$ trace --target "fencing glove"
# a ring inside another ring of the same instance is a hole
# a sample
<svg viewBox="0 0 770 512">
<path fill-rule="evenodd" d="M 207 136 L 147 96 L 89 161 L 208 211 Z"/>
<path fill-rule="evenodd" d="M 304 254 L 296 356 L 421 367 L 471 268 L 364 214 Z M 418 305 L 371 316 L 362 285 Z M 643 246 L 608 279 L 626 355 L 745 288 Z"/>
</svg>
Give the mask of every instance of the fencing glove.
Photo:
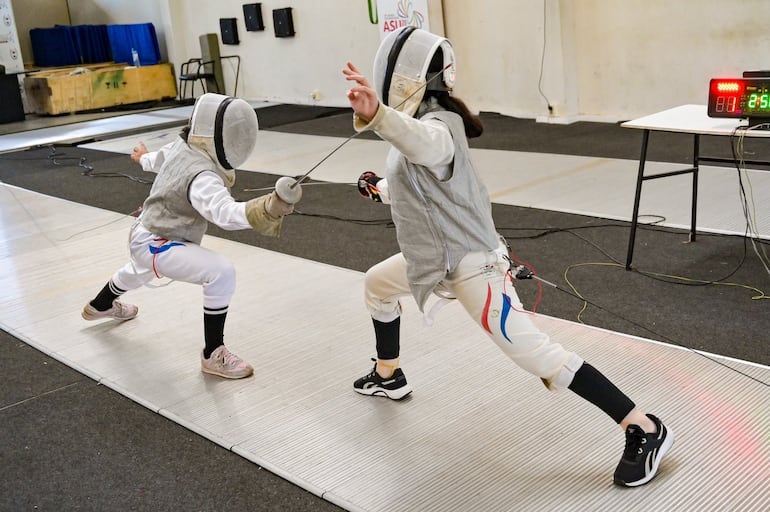
<svg viewBox="0 0 770 512">
<path fill-rule="evenodd" d="M 275 192 L 270 193 L 250 200 L 246 202 L 246 216 L 249 223 L 254 230 L 264 235 L 276 237 L 279 236 L 283 219 L 283 215 L 275 215 L 269 211 L 275 212 L 276 208 L 274 206 L 268 210 L 268 205 L 272 202 L 271 198 L 275 196 Z"/>
<path fill-rule="evenodd" d="M 293 213 L 294 209 L 294 204 L 286 202 L 280 197 L 276 191 L 268 194 L 265 208 L 267 213 L 274 218 L 278 218 Z"/>
<path fill-rule="evenodd" d="M 284 216 L 291 214 L 294 210 L 294 204 L 299 201 L 302 195 L 301 185 L 297 184 L 292 189 L 291 185 L 295 184 L 295 180 L 288 177 L 280 177 L 276 184 L 275 190 L 269 194 L 252 199 L 246 203 L 246 217 L 253 229 L 262 234 L 269 236 L 279 237 Z"/>
<path fill-rule="evenodd" d="M 380 194 L 380 191 L 377 185 L 382 179 L 373 172 L 371 171 L 366 171 L 358 178 L 358 190 L 361 195 L 369 198 L 376 202 L 382 202 L 382 198 Z"/>
</svg>

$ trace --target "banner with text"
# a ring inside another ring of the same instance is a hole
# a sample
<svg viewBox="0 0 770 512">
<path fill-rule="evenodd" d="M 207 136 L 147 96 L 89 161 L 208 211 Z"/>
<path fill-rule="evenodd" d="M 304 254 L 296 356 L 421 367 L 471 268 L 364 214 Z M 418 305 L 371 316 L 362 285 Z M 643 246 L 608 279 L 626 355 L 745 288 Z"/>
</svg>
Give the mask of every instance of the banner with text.
<svg viewBox="0 0 770 512">
<path fill-rule="evenodd" d="M 377 0 L 377 13 L 380 35 L 381 39 L 402 27 L 410 25 L 430 31 L 428 11 L 428 0 Z"/>
</svg>

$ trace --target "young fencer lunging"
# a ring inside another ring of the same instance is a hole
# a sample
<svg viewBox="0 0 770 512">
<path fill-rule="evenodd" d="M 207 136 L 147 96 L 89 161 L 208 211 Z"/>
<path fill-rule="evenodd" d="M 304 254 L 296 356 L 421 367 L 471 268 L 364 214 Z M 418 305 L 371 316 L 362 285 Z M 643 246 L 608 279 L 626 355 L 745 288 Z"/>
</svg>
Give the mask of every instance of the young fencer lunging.
<svg viewBox="0 0 770 512">
<path fill-rule="evenodd" d="M 401 252 L 370 268 L 365 275 L 365 300 L 373 321 L 377 358 L 373 370 L 353 383 L 354 389 L 360 394 L 400 399 L 412 391 L 399 364 L 401 305 L 398 298 L 412 294 L 421 311 L 431 293 L 454 297 L 502 351 L 520 367 L 541 379 L 550 390 L 568 388 L 606 413 L 625 431 L 626 447 L 614 474 L 615 484 L 634 487 L 648 482 L 656 475 L 661 460 L 673 443 L 674 435 L 655 415 L 646 414 L 602 373 L 536 327 L 518 299 L 509 275 L 510 266 L 506 246 L 497 234 L 492 217 L 490 199 L 471 162 L 467 138 L 480 135 L 484 125 L 452 92 L 455 79 L 455 53 L 449 40 L 420 29 L 408 26 L 385 37 L 374 58 L 373 85 L 350 61 L 342 72 L 353 84 L 348 93 L 356 131 L 372 130 L 391 145 L 382 177 L 368 171 L 359 178 L 359 191 L 374 200 L 389 203 Z"/>
</svg>

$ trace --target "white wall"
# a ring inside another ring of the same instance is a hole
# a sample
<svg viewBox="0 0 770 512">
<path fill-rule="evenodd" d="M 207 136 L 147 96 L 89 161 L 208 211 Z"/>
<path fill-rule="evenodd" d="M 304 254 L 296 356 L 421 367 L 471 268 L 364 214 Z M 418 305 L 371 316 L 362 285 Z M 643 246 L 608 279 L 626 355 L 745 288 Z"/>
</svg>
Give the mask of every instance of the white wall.
<svg viewBox="0 0 770 512">
<path fill-rule="evenodd" d="M 243 21 L 242 0 L 220 0 L 216 2 L 193 0 L 168 0 L 171 29 L 181 40 L 175 40 L 175 48 L 168 48 L 177 66 L 189 58 L 200 56 L 198 36 L 205 33 L 219 33 L 219 18 L 236 17 L 238 22 L 239 45 L 220 45 L 221 54 L 240 54 L 242 62 L 238 95 L 255 100 L 271 100 L 303 104 L 315 103 L 310 94 L 316 90 L 320 96 L 318 104 L 344 104 L 346 85 L 341 73 L 347 59 L 351 59 L 368 69 L 379 42 L 377 26 L 370 24 L 366 2 L 337 0 L 314 1 L 276 0 L 262 2 L 262 12 L 266 30 L 258 32 L 247 32 Z M 289 38 L 275 38 L 271 10 L 291 6 L 296 36 Z M 231 83 L 225 76 L 228 91 L 232 92 Z M 224 63 L 225 72 L 229 64 Z"/>
<path fill-rule="evenodd" d="M 563 64 L 561 51 L 558 0 L 484 0 L 473 2 L 462 0 L 444 0 L 446 31 L 454 46 L 458 63 L 458 80 L 456 94 L 477 110 L 498 112 L 508 115 L 532 118 L 547 111 L 547 104 L 539 89 L 553 102 L 564 103 L 565 96 L 562 77 Z M 542 81 L 540 75 L 544 38 L 544 5 L 548 16 L 546 27 L 548 31 L 547 50 Z"/>
<path fill-rule="evenodd" d="M 615 121 L 633 118 L 684 103 L 706 103 L 709 77 L 738 75 L 746 69 L 770 69 L 770 0 L 443 0 L 442 4 L 445 33 L 454 42 L 458 59 L 458 83 L 455 93 L 475 109 L 534 119 L 548 115 L 546 97 L 561 118 Z M 198 35 L 210 32 L 219 34 L 219 17 L 237 17 L 240 45 L 220 47 L 223 54 L 240 54 L 243 63 L 237 94 L 248 99 L 335 106 L 347 106 L 344 94 L 348 85 L 341 77 L 341 69 L 348 58 L 367 71 L 380 41 L 376 25 L 370 24 L 366 0 L 264 0 L 261 7 L 267 30 L 260 32 L 245 32 L 241 0 L 69 0 L 73 24 L 153 22 L 169 59 L 178 69 L 181 62 L 200 55 Z M 274 38 L 272 9 L 292 6 L 296 36 L 292 38 Z M 225 63 L 229 92 L 233 82 Z M 310 98 L 313 90 L 321 94 L 318 102 Z M 45 3 L 40 0 L 25 0 L 24 4 Z"/>
<path fill-rule="evenodd" d="M 770 0 L 625 0 L 580 0 L 576 2 L 562 1 L 563 18 L 574 21 L 574 43 L 578 59 L 576 80 L 579 88 L 578 114 L 609 117 L 636 117 L 685 103 L 706 104 L 709 78 L 741 76 L 743 70 L 770 69 Z"/>
</svg>

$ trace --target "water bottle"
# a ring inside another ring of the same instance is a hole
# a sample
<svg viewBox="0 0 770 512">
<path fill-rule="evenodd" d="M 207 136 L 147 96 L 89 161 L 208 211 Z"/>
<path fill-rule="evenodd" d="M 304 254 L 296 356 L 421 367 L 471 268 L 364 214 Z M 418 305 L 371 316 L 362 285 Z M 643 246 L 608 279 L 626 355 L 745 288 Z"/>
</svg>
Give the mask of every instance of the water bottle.
<svg viewBox="0 0 770 512">
<path fill-rule="evenodd" d="M 136 67 L 140 67 L 140 62 L 138 52 L 133 48 L 132 47 L 131 52 L 133 61 L 133 65 Z"/>
</svg>

